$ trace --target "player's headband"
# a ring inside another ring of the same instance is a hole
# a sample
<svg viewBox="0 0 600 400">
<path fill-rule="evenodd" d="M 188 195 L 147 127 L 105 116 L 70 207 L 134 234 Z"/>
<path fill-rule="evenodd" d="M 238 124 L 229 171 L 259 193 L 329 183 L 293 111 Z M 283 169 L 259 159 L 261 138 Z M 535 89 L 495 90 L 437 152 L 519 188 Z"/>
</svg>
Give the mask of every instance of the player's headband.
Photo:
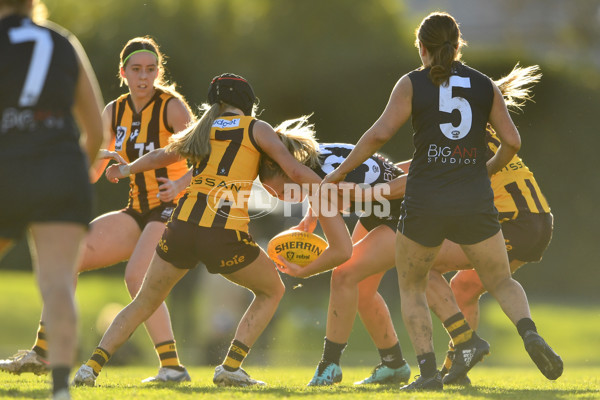
<svg viewBox="0 0 600 400">
<path fill-rule="evenodd" d="M 143 52 L 147 52 L 152 54 L 158 59 L 159 58 L 156 49 L 151 44 L 140 42 L 136 42 L 129 45 L 124 52 L 122 56 L 122 66 L 124 66 L 130 57 L 135 54 Z"/>
</svg>

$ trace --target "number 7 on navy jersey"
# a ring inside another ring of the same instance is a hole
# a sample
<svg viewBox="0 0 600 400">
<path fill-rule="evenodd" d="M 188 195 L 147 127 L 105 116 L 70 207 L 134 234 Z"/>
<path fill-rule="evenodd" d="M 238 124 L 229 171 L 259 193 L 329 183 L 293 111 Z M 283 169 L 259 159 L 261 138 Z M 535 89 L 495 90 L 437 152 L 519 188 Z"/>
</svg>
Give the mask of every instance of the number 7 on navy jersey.
<svg viewBox="0 0 600 400">
<path fill-rule="evenodd" d="M 34 42 L 33 50 L 29 66 L 24 84 L 19 100 L 19 106 L 24 107 L 29 107 L 36 104 L 42 91 L 43 87 L 45 83 L 53 52 L 53 41 L 49 31 L 25 22 L 22 26 L 10 29 L 8 33 L 11 43 L 16 44 L 28 42 Z"/>
</svg>

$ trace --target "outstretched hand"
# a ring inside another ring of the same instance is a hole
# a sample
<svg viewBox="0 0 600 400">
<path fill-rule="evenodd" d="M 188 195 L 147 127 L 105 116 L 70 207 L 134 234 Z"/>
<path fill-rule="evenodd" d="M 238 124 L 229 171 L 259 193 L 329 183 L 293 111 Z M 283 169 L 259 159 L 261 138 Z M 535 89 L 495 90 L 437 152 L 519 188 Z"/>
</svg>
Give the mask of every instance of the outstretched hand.
<svg viewBox="0 0 600 400">
<path fill-rule="evenodd" d="M 128 176 L 123 174 L 123 168 L 120 167 L 127 166 L 128 164 L 126 163 L 124 164 L 113 164 L 109 166 L 106 170 L 105 175 L 108 181 L 114 183 L 118 183 L 119 179 L 122 179 Z"/>
<path fill-rule="evenodd" d="M 111 151 L 106 149 L 100 149 L 97 158 L 100 159 L 111 159 L 121 164 L 127 164 L 127 161 L 120 155 L 115 151 Z"/>
<path fill-rule="evenodd" d="M 297 230 L 312 233 L 316 228 L 318 221 L 317 216 L 313 214 L 310 208 L 306 214 L 297 226 L 291 227 L 290 230 Z"/>
</svg>

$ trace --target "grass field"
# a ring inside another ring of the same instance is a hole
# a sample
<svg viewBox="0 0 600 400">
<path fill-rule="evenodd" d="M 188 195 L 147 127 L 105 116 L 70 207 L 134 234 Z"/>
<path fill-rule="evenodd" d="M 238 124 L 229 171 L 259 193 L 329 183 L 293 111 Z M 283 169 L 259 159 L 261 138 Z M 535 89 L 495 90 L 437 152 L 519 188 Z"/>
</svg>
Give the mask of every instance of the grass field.
<svg viewBox="0 0 600 400">
<path fill-rule="evenodd" d="M 191 299 L 190 294 L 203 291 L 194 289 L 184 294 L 194 319 L 175 314 L 177 307 L 172 304 L 171 309 L 181 361 L 189 368 L 193 382 L 185 385 L 148 387 L 141 380 L 156 373 L 156 358 L 151 343 L 143 329 L 138 329 L 126 345 L 118 351 L 100 376 L 97 388 L 74 388 L 73 399 L 150 399 L 173 400 L 191 398 L 214 399 L 355 399 L 526 399 L 600 399 L 600 307 L 595 303 L 531 300 L 532 312 L 541 332 L 562 357 L 565 363 L 565 374 L 556 382 L 547 381 L 530 361 L 514 328 L 502 313 L 496 302 L 487 300 L 482 303 L 482 324 L 480 334 L 492 344 L 492 355 L 471 373 L 474 384 L 470 389 L 447 388 L 446 392 L 402 395 L 394 388 L 353 388 L 352 382 L 365 378 L 380 359 L 361 323 L 357 321 L 342 360 L 345 381 L 332 388 L 309 388 L 305 386 L 312 376 L 322 350 L 328 293 L 326 289 L 319 293 L 311 280 L 306 280 L 300 289 L 288 289 L 275 318 L 243 365 L 253 376 L 270 384 L 265 388 L 231 389 L 215 387 L 212 383 L 213 367 L 198 367 L 207 363 L 200 358 L 206 350 L 202 345 L 206 330 L 214 321 L 200 306 L 236 308 L 221 298 L 209 297 Z M 2 271 L 0 285 L 0 358 L 8 357 L 18 349 L 31 348 L 39 318 L 40 300 L 32 273 Z M 115 310 L 129 301 L 120 276 L 89 273 L 81 275 L 77 291 L 80 313 L 80 351 L 77 362 L 85 361 L 98 342 Z M 48 378 L 29 375 L 16 376 L 0 373 L 0 399 L 42 399 L 48 397 Z M 388 300 L 405 357 L 413 368 L 413 375 L 418 372 L 410 343 L 401 322 L 398 301 L 392 298 Z M 438 363 L 443 359 L 448 339 L 440 324 L 434 323 L 434 338 Z M 218 348 L 219 363 L 233 334 L 223 333 L 224 348 Z M 228 296 L 237 289 L 230 285 L 219 289 Z M 236 312 L 241 314 L 248 299 L 242 298 Z M 191 330 L 177 323 L 193 321 Z M 118 366 L 119 362 L 126 362 L 136 366 Z"/>
<path fill-rule="evenodd" d="M 556 399 L 575 400 L 600 398 L 600 368 L 566 368 L 564 375 L 556 381 L 548 381 L 532 366 L 528 368 L 487 368 L 482 365 L 470 372 L 474 385 L 469 388 L 446 388 L 443 393 L 432 392 L 403 394 L 397 390 L 398 386 L 386 387 L 373 386 L 365 387 L 353 387 L 352 382 L 364 378 L 370 371 L 364 368 L 344 368 L 344 381 L 332 387 L 310 388 L 305 386 L 313 373 L 313 368 L 253 368 L 249 370 L 253 377 L 266 381 L 269 386 L 246 388 L 220 388 L 213 385 L 211 380 L 213 372 L 212 368 L 190 368 L 193 382 L 179 385 L 143 385 L 140 380 L 156 372 L 155 369 L 143 367 L 107 367 L 99 378 L 96 387 L 73 388 L 72 395 L 74 400 L 82 399 L 99 400 L 118 399 L 171 400 L 200 398 L 209 400 L 224 399 L 257 399 L 261 400 L 298 399 L 320 400 L 374 399 L 380 400 L 404 398 L 409 399 L 462 399 L 469 400 L 480 399 L 543 400 Z M 0 399 L 41 399 L 49 397 L 47 378 L 30 375 L 15 376 L 3 374 L 0 378 Z"/>
</svg>

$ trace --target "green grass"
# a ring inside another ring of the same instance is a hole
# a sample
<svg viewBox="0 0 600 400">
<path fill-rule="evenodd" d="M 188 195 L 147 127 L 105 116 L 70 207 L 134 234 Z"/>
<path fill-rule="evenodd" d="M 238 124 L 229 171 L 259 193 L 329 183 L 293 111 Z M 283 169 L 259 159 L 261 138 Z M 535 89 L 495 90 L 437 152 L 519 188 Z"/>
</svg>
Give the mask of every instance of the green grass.
<svg viewBox="0 0 600 400">
<path fill-rule="evenodd" d="M 487 400 L 504 399 L 518 400 L 579 399 L 600 399 L 600 368 L 566 368 L 564 375 L 556 381 L 547 381 L 532 365 L 527 368 L 494 368 L 478 367 L 469 373 L 474 383 L 471 388 L 457 388 L 447 387 L 443 393 L 399 393 L 398 386 L 384 387 L 353 387 L 352 382 L 364 378 L 370 371 L 365 368 L 344 368 L 344 381 L 332 387 L 310 388 L 305 386 L 313 373 L 313 368 L 289 368 L 273 367 L 248 369 L 252 376 L 268 382 L 267 387 L 237 388 L 220 388 L 213 385 L 211 381 L 213 372 L 212 368 L 191 368 L 192 382 L 179 385 L 143 385 L 140 380 L 155 373 L 156 369 L 137 367 L 106 367 L 97 381 L 98 386 L 92 388 L 84 387 L 72 389 L 73 399 L 107 400 L 112 399 L 176 400 L 181 399 L 258 399 L 262 400 L 289 399 L 309 399 L 313 400 L 338 399 L 375 399 L 380 400 L 404 398 L 409 399 L 483 399 Z M 15 376 L 2 374 L 0 378 L 0 398 L 21 399 L 42 399 L 48 397 L 48 385 L 47 378 L 30 375 Z"/>
<path fill-rule="evenodd" d="M 231 317 L 234 322 L 239 319 L 248 301 L 244 296 L 231 300 L 240 289 L 228 284 L 219 288 L 219 296 L 207 295 L 204 288 L 220 278 L 200 275 L 203 285 L 184 292 L 184 305 L 170 304 L 180 358 L 189 369 L 193 379 L 192 383 L 179 386 L 157 386 L 149 388 L 139 381 L 156 373 L 157 363 L 152 344 L 143 329 L 139 329 L 115 355 L 98 380 L 99 388 L 74 388 L 73 399 L 150 399 L 173 400 L 191 398 L 214 399 L 264 399 L 303 398 L 318 399 L 455 399 L 600 399 L 600 308 L 599 304 L 573 303 L 561 298 L 550 302 L 530 298 L 533 316 L 541 333 L 562 357 L 565 363 L 565 375 L 555 382 L 547 381 L 537 370 L 528 357 L 514 327 L 503 314 L 496 302 L 489 299 L 483 300 L 480 335 L 492 344 L 492 354 L 470 374 L 475 385 L 469 389 L 447 389 L 444 393 L 399 395 L 397 388 L 353 388 L 352 382 L 365 378 L 379 361 L 378 354 L 358 319 L 343 358 L 344 382 L 332 388 L 306 388 L 321 354 L 325 325 L 328 290 L 313 280 L 306 280 L 301 288 L 293 290 L 290 285 L 273 322 L 254 347 L 244 365 L 253 377 L 269 382 L 268 388 L 227 389 L 214 387 L 211 380 L 213 372 L 211 367 L 200 367 L 205 343 L 214 320 L 211 314 L 222 318 L 227 309 L 236 309 Z M 41 303 L 32 273 L 0 271 L 0 359 L 9 356 L 21 348 L 30 348 L 34 340 Z M 85 361 L 98 342 L 111 317 L 111 308 L 118 308 L 130 301 L 121 276 L 93 272 L 81 275 L 77 292 L 80 314 L 80 348 L 78 362 Z M 48 398 L 48 378 L 29 375 L 16 376 L 0 373 L 0 399 Z M 391 297 L 388 302 L 405 356 L 416 372 L 415 357 L 401 320 L 398 300 Z M 448 338 L 435 318 L 434 340 L 438 362 L 442 362 Z M 217 352 L 222 358 L 234 333 L 222 333 L 225 348 Z M 120 361 L 145 367 L 117 366 Z"/>
</svg>

